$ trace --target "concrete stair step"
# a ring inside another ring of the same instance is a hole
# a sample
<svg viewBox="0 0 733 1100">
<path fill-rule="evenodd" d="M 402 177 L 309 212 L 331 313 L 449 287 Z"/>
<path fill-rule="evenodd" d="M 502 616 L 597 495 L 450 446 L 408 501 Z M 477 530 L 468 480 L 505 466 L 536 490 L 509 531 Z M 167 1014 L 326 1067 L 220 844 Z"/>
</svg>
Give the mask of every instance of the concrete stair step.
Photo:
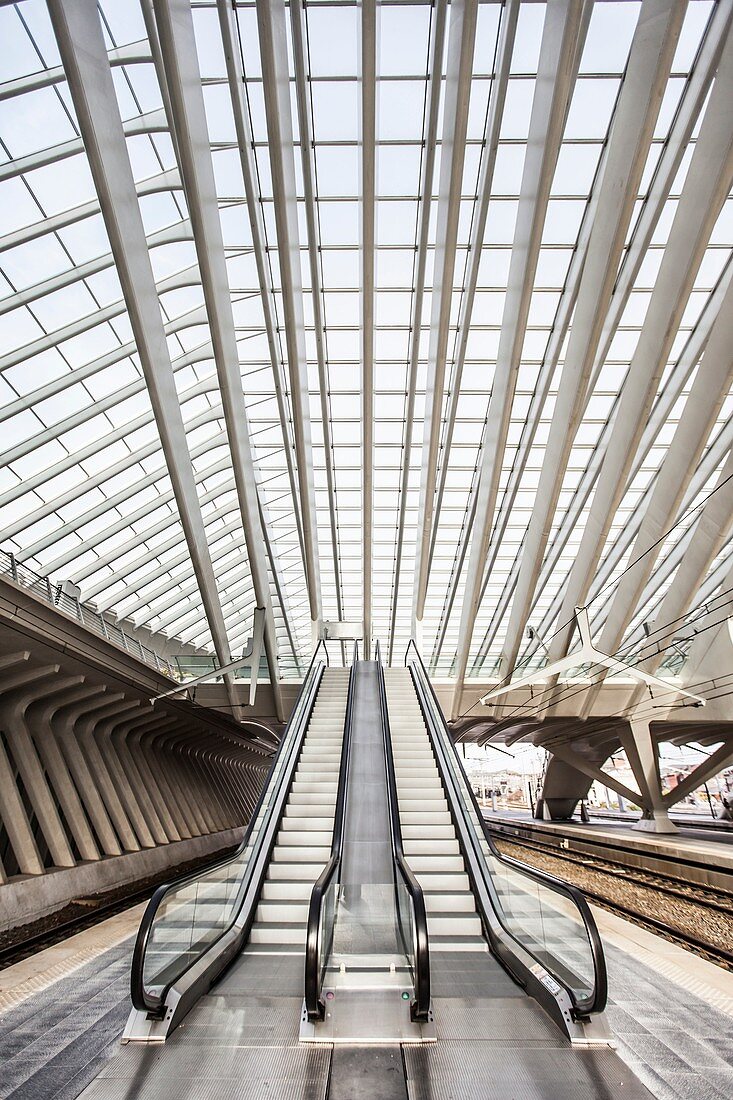
<svg viewBox="0 0 733 1100">
<path fill-rule="evenodd" d="M 400 807 L 400 820 L 402 824 L 403 832 L 406 827 L 416 825 L 428 827 L 435 825 L 452 825 L 452 821 L 451 816 L 448 810 L 437 811 L 429 810 L 404 810 Z"/>
<path fill-rule="evenodd" d="M 455 935 L 440 933 L 429 935 L 430 950 L 439 951 L 474 952 L 487 950 L 486 942 L 481 935 Z"/>
<path fill-rule="evenodd" d="M 335 806 L 337 794 L 336 785 L 334 785 L 332 793 L 325 792 L 317 793 L 302 793 L 302 791 L 296 791 L 294 786 L 291 790 L 288 801 L 288 808 L 294 808 L 312 806 L 318 807 Z"/>
<path fill-rule="evenodd" d="M 402 833 L 404 841 L 412 840 L 441 841 L 448 839 L 455 839 L 456 834 L 452 822 L 440 824 L 423 822 L 422 824 L 402 824 Z"/>
<path fill-rule="evenodd" d="M 436 914 L 447 913 L 476 914 L 475 900 L 471 891 L 461 892 L 454 892 L 438 890 L 428 890 L 423 888 L 427 912 Z"/>
<path fill-rule="evenodd" d="M 273 859 L 268 868 L 266 882 L 285 882 L 302 881 L 308 884 L 309 893 L 326 862 L 326 858 L 321 862 L 308 862 L 288 860 L 277 861 Z"/>
<path fill-rule="evenodd" d="M 283 845 L 291 847 L 304 848 L 330 846 L 332 841 L 332 828 L 321 830 L 310 830 L 294 831 L 281 828 L 278 834 L 276 844 L 278 846 Z"/>
<path fill-rule="evenodd" d="M 331 817 L 315 816 L 291 816 L 288 812 L 281 820 L 280 828 L 281 832 L 304 832 L 302 831 L 327 833 L 333 829 L 333 820 Z"/>
<path fill-rule="evenodd" d="M 416 871 L 416 876 L 425 893 L 462 894 L 468 894 L 472 899 L 469 880 L 467 875 L 464 869 L 460 872 L 424 871 Z"/>
<path fill-rule="evenodd" d="M 296 863 L 325 865 L 330 856 L 330 847 L 331 839 L 329 835 L 328 843 L 312 847 L 302 846 L 281 842 L 279 838 L 272 854 L 271 863 Z M 318 870 L 313 874 L 313 882 L 318 876 Z"/>
<path fill-rule="evenodd" d="M 435 935 L 458 936 L 473 936 L 477 937 L 481 935 L 481 923 L 477 913 L 462 914 L 451 912 L 445 912 L 441 913 L 428 911 L 427 915 L 428 931 L 429 936 Z"/>
<path fill-rule="evenodd" d="M 292 880 L 268 880 L 263 883 L 261 897 L 262 901 L 291 900 L 309 903 L 313 885 L 310 879 Z"/>
<path fill-rule="evenodd" d="M 264 944 L 305 945 L 306 929 L 304 925 L 284 923 L 280 924 L 262 924 L 254 923 L 250 935 L 250 944 Z"/>
<path fill-rule="evenodd" d="M 409 866 L 420 880 L 420 872 L 437 873 L 465 873 L 465 869 L 462 856 L 453 854 L 411 854 L 408 859 Z"/>
<path fill-rule="evenodd" d="M 267 924 L 297 924 L 302 927 L 307 924 L 309 901 L 301 899 L 262 900 L 258 905 L 255 919 L 256 923 Z"/>
<path fill-rule="evenodd" d="M 411 856 L 437 855 L 457 855 L 460 851 L 458 840 L 454 838 L 447 839 L 419 839 L 405 838 L 404 843 L 404 850 L 409 862 Z"/>
</svg>

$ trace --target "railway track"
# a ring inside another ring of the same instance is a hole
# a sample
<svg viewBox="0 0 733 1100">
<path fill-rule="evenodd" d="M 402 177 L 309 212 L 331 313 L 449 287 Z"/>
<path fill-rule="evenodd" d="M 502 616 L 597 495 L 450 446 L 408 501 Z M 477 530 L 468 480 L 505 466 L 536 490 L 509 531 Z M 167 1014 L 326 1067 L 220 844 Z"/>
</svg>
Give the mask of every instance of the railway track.
<svg viewBox="0 0 733 1100">
<path fill-rule="evenodd" d="M 708 890 L 668 874 L 626 869 L 619 862 L 597 856 L 582 855 L 520 837 L 510 838 L 504 833 L 497 833 L 494 838 L 501 850 L 519 860 L 552 872 L 578 886 L 588 899 L 608 910 L 691 950 L 703 957 L 733 972 L 733 893 L 723 890 Z M 712 937 L 696 930 L 694 924 L 712 929 Z M 609 886 L 602 885 L 605 877 Z"/>
</svg>

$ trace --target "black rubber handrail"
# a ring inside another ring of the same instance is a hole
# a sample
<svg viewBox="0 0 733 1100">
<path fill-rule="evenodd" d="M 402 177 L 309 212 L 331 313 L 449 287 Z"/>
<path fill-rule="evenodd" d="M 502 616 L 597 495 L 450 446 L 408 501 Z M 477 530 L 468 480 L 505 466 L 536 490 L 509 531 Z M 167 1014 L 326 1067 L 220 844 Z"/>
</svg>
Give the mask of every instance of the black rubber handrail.
<svg viewBox="0 0 733 1100">
<path fill-rule="evenodd" d="M 325 1006 L 321 996 L 321 956 L 329 954 L 333 933 L 333 926 L 329 931 L 329 942 L 325 946 L 321 941 L 321 921 L 323 900 L 340 865 L 343 848 L 343 840 L 347 795 L 356 664 L 358 660 L 358 643 L 355 640 L 344 722 L 344 729 L 330 858 L 312 888 L 309 906 L 305 958 L 305 1001 L 308 1019 L 313 1022 L 324 1018 Z"/>
<path fill-rule="evenodd" d="M 478 804 L 476 797 L 446 723 L 436 695 L 415 642 L 411 639 L 405 655 L 405 666 L 410 668 L 417 687 L 417 682 L 412 665 L 417 665 L 421 674 L 420 679 L 432 700 L 434 708 L 429 715 L 440 715 L 440 723 L 435 722 L 442 742 L 449 745 L 464 781 L 465 788 L 487 844 L 493 856 L 501 863 L 570 899 L 579 911 L 585 927 L 590 947 L 594 974 L 594 988 L 591 996 L 580 1000 L 559 974 L 552 974 L 567 992 L 573 1004 L 576 1015 L 583 1017 L 603 1011 L 607 1002 L 608 991 L 607 972 L 602 942 L 592 913 L 585 897 L 578 888 L 552 875 L 505 855 L 498 850 Z M 515 941 L 515 937 L 503 921 L 500 912 L 495 908 L 495 916 L 508 936 Z M 418 692 L 418 698 L 428 730 L 432 727 L 427 709 L 423 705 Z M 408 655 L 414 649 L 415 659 L 411 662 Z M 522 948 L 532 954 L 531 949 L 523 942 Z M 442 763 L 435 754 L 439 768 Z M 444 781 L 444 787 L 448 792 L 448 786 Z"/>
<path fill-rule="evenodd" d="M 413 914 L 413 942 L 411 946 L 414 958 L 414 974 L 415 998 L 411 1005 L 411 1020 L 422 1022 L 428 1021 L 430 1008 L 430 962 L 426 907 L 422 888 L 404 855 L 390 725 L 387 702 L 384 670 L 382 666 L 380 644 L 377 639 L 375 654 L 378 670 L 380 706 L 386 769 L 391 840 L 394 865 L 406 887 L 410 898 Z"/>
<path fill-rule="evenodd" d="M 215 938 L 207 941 L 199 955 L 180 971 L 155 996 L 149 993 L 144 986 L 144 964 L 150 937 L 157 912 L 167 894 L 197 880 L 215 870 L 236 862 L 247 847 L 254 827 L 270 787 L 280 757 L 296 724 L 308 717 L 314 703 L 323 667 L 329 664 L 328 651 L 322 639 L 315 650 L 303 681 L 300 693 L 272 762 L 243 839 L 234 853 L 223 859 L 214 861 L 206 867 L 159 886 L 152 895 L 144 913 L 137 935 L 132 957 L 130 994 L 134 1008 L 153 1016 L 161 1016 L 164 1011 L 166 996 L 173 982 L 179 980 L 235 923 L 240 911 L 236 912 L 227 926 L 223 927 Z M 290 774 L 282 774 L 281 783 L 289 780 Z M 324 656 L 317 661 L 322 646 Z M 252 861 L 241 869 L 246 872 Z"/>
</svg>

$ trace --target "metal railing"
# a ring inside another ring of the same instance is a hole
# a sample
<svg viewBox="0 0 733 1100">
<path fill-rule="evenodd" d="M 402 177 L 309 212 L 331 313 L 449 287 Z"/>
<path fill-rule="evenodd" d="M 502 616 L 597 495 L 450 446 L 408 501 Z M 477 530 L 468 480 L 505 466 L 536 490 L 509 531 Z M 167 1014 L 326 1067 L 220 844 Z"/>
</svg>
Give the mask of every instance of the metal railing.
<svg viewBox="0 0 733 1100">
<path fill-rule="evenodd" d="M 602 1011 L 607 1001 L 607 976 L 604 953 L 597 927 L 585 897 L 576 887 L 500 853 L 484 819 L 416 645 L 411 640 L 405 656 L 444 787 L 488 942 L 501 962 L 551 1011 L 555 1011 L 558 992 L 563 991 L 575 1021 Z M 543 975 L 533 965 L 539 963 Z"/>
<path fill-rule="evenodd" d="M 63 585 L 52 584 L 48 577 L 42 576 L 18 561 L 12 553 L 0 549 L 0 573 L 10 577 L 15 583 L 31 592 L 62 612 L 76 619 L 88 629 L 123 648 L 132 655 L 155 668 L 162 674 L 174 679 L 181 679 L 180 674 L 170 659 L 161 656 L 154 650 L 128 634 L 115 623 L 72 594 L 64 590 Z"/>
<path fill-rule="evenodd" d="M 141 923 L 134 948 L 131 973 L 131 997 L 135 1010 L 167 1021 L 166 1006 L 171 987 L 177 987 L 170 1012 L 185 1013 L 247 941 L 281 819 L 328 657 L 321 641 L 315 651 L 298 698 L 242 842 L 234 854 L 200 871 L 158 888 L 151 897 Z M 177 1016 L 170 1026 L 180 1022 Z"/>
<path fill-rule="evenodd" d="M 358 660 L 358 642 L 354 642 L 352 666 L 349 681 L 334 820 L 330 858 L 312 888 L 309 906 L 306 939 L 305 968 L 305 1001 L 308 1018 L 311 1022 L 323 1019 L 325 1007 L 321 994 L 326 967 L 332 948 L 335 918 L 335 895 L 338 888 L 337 873 L 340 867 L 343 850 L 344 828 L 346 809 L 356 664 Z"/>
<path fill-rule="evenodd" d="M 404 949 L 412 970 L 415 992 L 415 998 L 411 1005 L 411 1020 L 425 1022 L 429 1018 L 431 988 L 429 946 L 426 906 L 422 888 L 404 855 L 397 788 L 384 671 L 382 664 L 380 642 L 376 641 L 375 657 L 378 667 L 380 706 L 385 758 L 391 842 L 395 872 L 395 900 L 398 925 Z"/>
</svg>

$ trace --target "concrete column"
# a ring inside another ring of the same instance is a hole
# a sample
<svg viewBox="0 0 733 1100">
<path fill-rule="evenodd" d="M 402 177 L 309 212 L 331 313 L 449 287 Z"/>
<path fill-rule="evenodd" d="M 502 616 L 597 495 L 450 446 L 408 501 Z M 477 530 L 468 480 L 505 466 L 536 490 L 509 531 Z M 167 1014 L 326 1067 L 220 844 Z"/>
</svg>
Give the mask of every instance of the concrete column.
<svg viewBox="0 0 733 1100">
<path fill-rule="evenodd" d="M 205 804 L 201 797 L 201 793 L 193 790 L 190 780 L 189 762 L 185 754 L 185 744 L 193 735 L 178 729 L 169 732 L 158 740 L 158 748 L 169 774 L 174 775 L 175 789 L 188 816 L 189 824 L 195 835 L 203 835 L 213 830 L 205 813 Z"/>
<path fill-rule="evenodd" d="M 99 705 L 95 700 L 106 692 L 106 688 L 102 686 L 98 688 L 79 689 L 78 699 L 73 705 L 69 702 L 54 718 L 53 731 L 57 744 L 61 749 L 83 804 L 106 856 L 120 856 L 123 850 L 88 764 L 77 739 L 75 725 L 88 709 Z"/>
<path fill-rule="evenodd" d="M 118 719 L 114 719 L 102 724 L 97 731 L 97 738 L 107 737 L 111 748 L 114 753 L 132 794 L 156 844 L 167 844 L 171 839 L 163 826 L 149 793 L 146 785 L 141 776 L 127 744 L 127 736 L 130 724 L 140 721 L 140 715 L 134 712 Z"/>
<path fill-rule="evenodd" d="M 85 681 L 83 676 L 64 678 L 56 684 L 50 697 L 29 707 L 27 714 L 27 723 L 39 754 L 42 760 L 56 796 L 63 809 L 65 818 L 83 860 L 95 861 L 101 857 L 78 793 L 51 727 L 55 714 L 67 703 L 70 689 L 75 689 Z"/>
<path fill-rule="evenodd" d="M 156 847 L 156 841 L 120 761 L 111 738 L 111 730 L 125 713 L 138 708 L 141 703 L 138 699 L 118 704 L 111 715 L 98 718 L 92 730 L 92 736 L 103 758 L 118 795 L 142 847 L 147 848 Z"/>
<path fill-rule="evenodd" d="M 3 744 L 0 739 L 0 813 L 21 872 L 30 875 L 39 875 L 44 873 L 44 866 L 22 801 L 16 785 L 14 773 L 12 769 Z"/>
<path fill-rule="evenodd" d="M 128 724 L 125 742 L 125 749 L 146 790 L 169 840 L 177 841 L 183 838 L 170 811 L 156 763 L 149 761 L 142 747 L 142 736 L 151 725 L 158 726 L 161 717 L 154 715 L 143 715 L 134 723 Z"/>
<path fill-rule="evenodd" d="M 0 710 L 1 721 L 17 767 L 55 865 L 59 867 L 74 867 L 76 861 L 60 818 L 54 798 L 46 780 L 42 766 L 25 719 L 27 707 L 39 696 L 39 686 L 52 682 L 59 670 L 58 664 L 37 669 L 27 669 L 6 675 L 3 680 L 2 688 L 3 694 Z"/>
<path fill-rule="evenodd" d="M 78 740 L 94 782 L 100 794 L 124 849 L 128 851 L 140 851 L 141 845 L 119 797 L 99 748 L 93 736 L 93 729 L 98 721 L 117 706 L 124 696 L 121 692 L 111 696 L 86 713 L 76 724 Z"/>
<path fill-rule="evenodd" d="M 659 768 L 657 746 L 651 734 L 648 720 L 632 717 L 630 721 L 631 735 L 622 734 L 621 740 L 640 789 L 647 796 L 650 809 L 645 808 L 642 818 L 633 827 L 640 831 L 660 833 L 674 833 L 676 828 L 669 818 L 668 811 L 663 798 Z"/>
<path fill-rule="evenodd" d="M 194 835 L 184 813 L 180 798 L 176 794 L 169 771 L 157 750 L 155 742 L 156 735 L 161 731 L 159 723 L 154 728 L 145 730 L 142 734 L 140 741 L 140 750 L 144 757 L 146 766 L 155 776 L 163 797 L 167 804 L 169 812 L 182 839 L 187 839 Z"/>
</svg>

